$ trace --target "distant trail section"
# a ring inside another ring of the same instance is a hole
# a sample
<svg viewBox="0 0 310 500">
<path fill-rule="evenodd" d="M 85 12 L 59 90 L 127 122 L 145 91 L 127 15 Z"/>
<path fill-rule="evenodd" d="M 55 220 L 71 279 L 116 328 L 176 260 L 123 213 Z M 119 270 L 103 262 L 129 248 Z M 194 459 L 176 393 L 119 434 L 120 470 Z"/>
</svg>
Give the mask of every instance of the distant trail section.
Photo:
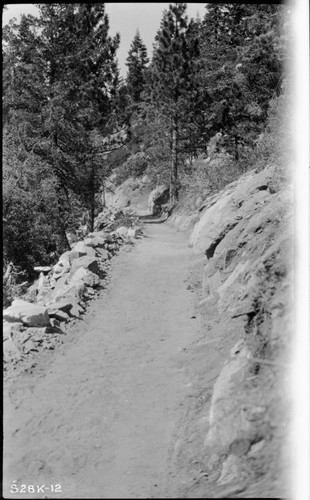
<svg viewBox="0 0 310 500">
<path fill-rule="evenodd" d="M 122 252 L 112 263 L 110 286 L 90 306 L 83 320 L 74 325 L 74 335 L 68 335 L 67 340 L 54 355 L 53 359 L 38 371 L 18 378 L 5 393 L 4 497 L 12 498 L 163 498 L 168 464 L 169 447 L 184 398 L 189 392 L 188 374 L 177 361 L 178 355 L 197 336 L 197 326 L 193 319 L 194 297 L 186 287 L 186 281 L 190 256 L 186 235 L 164 224 L 145 226 L 145 235 L 130 252 Z M 21 492 L 21 485 L 34 485 L 36 493 Z M 18 493 L 10 493 L 13 483 L 18 489 Z"/>
</svg>

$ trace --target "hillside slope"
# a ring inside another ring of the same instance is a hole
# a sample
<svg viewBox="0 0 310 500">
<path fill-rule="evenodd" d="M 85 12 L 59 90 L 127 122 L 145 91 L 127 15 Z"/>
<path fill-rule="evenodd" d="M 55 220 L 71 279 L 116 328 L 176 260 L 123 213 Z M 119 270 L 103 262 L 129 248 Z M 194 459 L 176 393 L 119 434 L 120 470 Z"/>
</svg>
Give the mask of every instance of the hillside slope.
<svg viewBox="0 0 310 500">
<path fill-rule="evenodd" d="M 183 228 L 191 224 L 190 244 L 197 256 L 201 256 L 200 300 L 197 308 L 205 321 L 200 341 L 192 348 L 205 350 L 206 354 L 196 371 L 197 399 L 185 419 L 186 424 L 180 423 L 177 445 L 172 452 L 173 468 L 187 469 L 187 485 L 182 487 L 175 483 L 176 497 L 210 497 L 210 486 L 214 487 L 214 497 L 236 495 L 240 497 L 267 497 L 288 496 L 291 488 L 290 463 L 292 452 L 290 441 L 292 399 L 290 383 L 290 373 L 293 344 L 293 293 L 292 186 L 282 182 L 277 168 L 270 167 L 260 172 L 251 171 L 207 200 L 201 206 L 196 224 L 191 223 L 193 215 L 186 216 L 182 209 L 172 217 L 172 222 Z M 204 382 L 206 372 L 210 374 L 208 364 L 214 364 L 214 380 Z"/>
</svg>

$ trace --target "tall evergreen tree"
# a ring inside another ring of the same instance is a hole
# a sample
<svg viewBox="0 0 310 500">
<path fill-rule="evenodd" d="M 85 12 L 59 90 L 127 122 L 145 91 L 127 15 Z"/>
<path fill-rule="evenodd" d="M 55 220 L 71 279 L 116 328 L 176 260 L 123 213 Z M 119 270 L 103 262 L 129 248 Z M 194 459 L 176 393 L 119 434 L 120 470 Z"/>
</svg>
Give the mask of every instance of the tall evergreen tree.
<svg viewBox="0 0 310 500">
<path fill-rule="evenodd" d="M 44 161 L 49 163 L 59 182 L 59 198 L 63 190 L 68 197 L 68 190 L 72 190 L 83 199 L 90 212 L 90 221 L 94 219 L 94 198 L 98 180 L 99 152 L 92 142 L 92 136 L 96 130 L 102 133 L 106 131 L 112 111 L 112 102 L 115 96 L 117 65 L 115 58 L 116 50 L 119 44 L 119 36 L 112 38 L 108 36 L 109 23 L 103 4 L 39 4 L 40 18 L 36 21 L 30 17 L 23 19 L 17 34 L 11 33 L 13 52 L 10 59 L 10 70 L 14 76 L 14 86 L 10 76 L 7 86 L 12 88 L 14 99 L 10 101 L 10 110 L 16 115 L 22 108 L 24 115 L 20 122 L 32 123 L 31 134 L 27 134 L 28 149 L 41 156 Z M 59 203 L 60 221 L 65 221 L 65 210 Z M 65 246 L 65 222 L 60 229 Z M 17 88 L 17 78 L 20 74 L 20 84 Z M 35 33 L 34 27 L 40 29 Z M 32 108 L 30 113 L 29 108 L 31 103 Z"/>
<path fill-rule="evenodd" d="M 8 144 L 14 139 L 15 160 L 9 152 L 7 164 L 8 169 L 23 170 L 22 180 L 30 179 L 30 172 L 26 167 L 34 167 L 39 180 L 41 171 L 45 171 L 45 179 L 50 179 L 54 196 L 54 217 L 57 222 L 50 234 L 55 235 L 59 253 L 67 247 L 66 230 L 69 224 L 72 196 L 90 210 L 90 230 L 94 217 L 95 193 L 99 185 L 101 164 L 100 159 L 103 148 L 98 144 L 97 135 L 104 134 L 108 128 L 116 90 L 117 63 L 115 58 L 120 36 L 112 38 L 108 36 L 109 24 L 103 4 L 39 4 L 40 17 L 23 16 L 19 25 L 7 26 L 4 31 L 4 111 L 5 137 Z M 8 219 L 14 208 L 10 203 L 7 209 Z"/>
<path fill-rule="evenodd" d="M 131 44 L 126 61 L 126 63 L 128 70 L 126 81 L 129 95 L 131 99 L 134 104 L 140 102 L 141 98 L 141 94 L 144 88 L 146 80 L 146 70 L 149 60 L 147 56 L 147 51 L 146 47 L 143 42 L 140 35 L 139 30 L 137 30 L 134 38 Z"/>
<path fill-rule="evenodd" d="M 204 86 L 206 90 L 206 101 L 208 108 L 208 112 L 206 128 L 206 140 L 220 130 L 224 132 L 226 139 L 226 148 L 238 159 L 240 146 L 246 144 L 250 146 L 254 144 L 256 138 L 263 129 L 267 118 L 267 113 L 270 100 L 278 91 L 283 69 L 282 64 L 276 53 L 275 48 L 280 33 L 279 16 L 282 6 L 278 5 L 226 4 L 207 4 L 207 12 L 204 19 L 201 34 L 201 44 L 204 68 Z"/>
<path fill-rule="evenodd" d="M 192 32 L 192 22 L 188 22 L 185 2 L 169 6 L 169 10 L 164 12 L 160 27 L 155 39 L 154 49 L 151 67 L 150 84 L 151 97 L 153 105 L 159 109 L 168 122 L 171 145 L 170 199 L 172 204 L 178 197 L 179 185 L 178 178 L 180 146 L 182 138 L 188 131 L 189 118 L 192 102 L 197 92 L 197 79 L 199 46 L 196 38 L 188 35 Z"/>
</svg>

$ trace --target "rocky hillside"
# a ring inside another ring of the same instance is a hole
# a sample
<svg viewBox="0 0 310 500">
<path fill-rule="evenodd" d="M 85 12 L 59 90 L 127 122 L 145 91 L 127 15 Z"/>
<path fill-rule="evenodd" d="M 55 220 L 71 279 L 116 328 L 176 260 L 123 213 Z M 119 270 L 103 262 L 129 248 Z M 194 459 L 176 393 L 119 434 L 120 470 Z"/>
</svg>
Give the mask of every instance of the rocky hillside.
<svg viewBox="0 0 310 500">
<path fill-rule="evenodd" d="M 275 167 L 269 167 L 259 172 L 251 171 L 204 202 L 193 220 L 193 215 L 185 216 L 184 211 L 173 216 L 171 220 L 181 228 L 193 226 L 189 241 L 195 253 L 203 257 L 199 310 L 203 316 L 206 330 L 213 339 L 204 363 L 218 361 L 214 369 L 215 383 L 200 387 L 205 391 L 209 389 L 208 396 L 193 410 L 191 430 L 184 431 L 174 457 L 176 464 L 188 446 L 188 436 L 193 433 L 200 454 L 199 458 L 207 467 L 208 477 L 190 482 L 181 493 L 186 497 L 204 496 L 212 484 L 216 488 L 225 486 L 225 494 L 243 496 L 287 496 L 290 481 L 289 468 L 289 443 L 292 396 L 290 392 L 290 367 L 293 344 L 293 295 L 292 186 L 283 180 Z M 195 469 L 196 458 L 188 467 Z M 204 336 L 200 347 L 205 347 Z"/>
</svg>

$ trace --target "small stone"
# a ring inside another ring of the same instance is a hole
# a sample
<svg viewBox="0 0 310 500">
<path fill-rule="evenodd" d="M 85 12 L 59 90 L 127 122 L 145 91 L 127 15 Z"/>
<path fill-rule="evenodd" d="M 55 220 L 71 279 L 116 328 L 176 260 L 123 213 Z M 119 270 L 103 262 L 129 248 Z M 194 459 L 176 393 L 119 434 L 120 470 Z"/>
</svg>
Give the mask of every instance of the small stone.
<svg viewBox="0 0 310 500">
<path fill-rule="evenodd" d="M 239 456 L 245 455 L 250 449 L 251 447 L 251 442 L 249 439 L 243 438 L 238 438 L 240 439 L 236 439 L 231 443 L 230 448 L 230 453 Z"/>
<path fill-rule="evenodd" d="M 251 456 L 252 456 L 259 452 L 258 451 L 262 449 L 265 444 L 265 440 L 263 439 L 253 444 L 251 447 L 249 452 L 248 455 Z"/>
<path fill-rule="evenodd" d="M 35 271 L 40 272 L 47 272 L 51 271 L 52 267 L 50 266 L 35 266 L 34 269 Z"/>
<path fill-rule="evenodd" d="M 137 229 L 131 228 L 129 228 L 128 231 L 127 236 L 128 234 L 128 238 L 135 238 L 133 239 L 137 238 Z"/>
<path fill-rule="evenodd" d="M 69 316 L 66 312 L 56 309 L 48 309 L 48 313 L 50 317 L 55 318 L 60 321 L 67 321 L 69 320 Z"/>
<path fill-rule="evenodd" d="M 61 322 L 57 319 L 52 317 L 53 318 L 50 318 L 51 327 L 53 328 L 55 327 L 59 327 L 60 323 Z"/>
<path fill-rule="evenodd" d="M 47 305 L 48 308 L 55 309 L 63 311 L 67 313 L 69 312 L 73 305 L 73 304 L 70 300 L 62 299 L 58 299 L 56 296 L 55 302 L 52 302 Z"/>
<path fill-rule="evenodd" d="M 30 340 L 26 342 L 25 345 L 23 349 L 25 354 L 29 354 L 31 351 L 38 352 L 38 349 L 35 343 L 31 340 Z"/>
</svg>

